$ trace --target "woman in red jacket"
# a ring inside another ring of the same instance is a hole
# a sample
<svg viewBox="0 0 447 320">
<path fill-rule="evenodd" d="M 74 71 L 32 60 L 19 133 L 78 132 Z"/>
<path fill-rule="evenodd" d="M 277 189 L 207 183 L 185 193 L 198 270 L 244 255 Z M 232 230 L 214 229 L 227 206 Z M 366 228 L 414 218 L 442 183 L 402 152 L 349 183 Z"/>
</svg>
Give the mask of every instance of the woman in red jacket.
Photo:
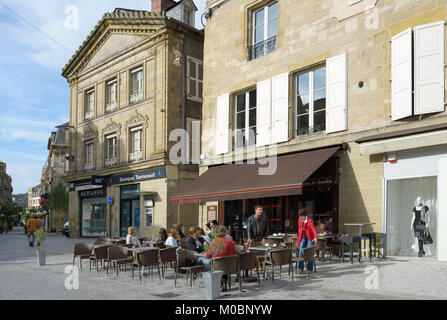
<svg viewBox="0 0 447 320">
<path fill-rule="evenodd" d="M 299 229 L 297 245 L 297 257 L 303 257 L 303 249 L 311 246 L 315 244 L 317 240 L 317 233 L 314 224 L 313 220 L 307 216 L 307 209 L 303 208 L 304 209 L 300 209 L 299 214 L 298 225 Z M 299 267 L 300 273 L 304 273 L 304 262 L 299 262 Z M 311 272 L 313 269 L 313 262 L 308 262 L 307 270 Z"/>
</svg>

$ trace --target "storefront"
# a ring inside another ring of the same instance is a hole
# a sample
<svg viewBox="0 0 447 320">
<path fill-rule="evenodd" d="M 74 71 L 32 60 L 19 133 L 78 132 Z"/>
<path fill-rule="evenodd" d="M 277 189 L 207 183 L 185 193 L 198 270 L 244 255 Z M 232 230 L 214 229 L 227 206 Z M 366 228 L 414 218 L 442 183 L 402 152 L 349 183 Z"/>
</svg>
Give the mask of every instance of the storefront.
<svg viewBox="0 0 447 320">
<path fill-rule="evenodd" d="M 105 186 L 97 186 L 86 183 L 80 183 L 76 185 L 75 189 L 78 193 L 80 209 L 80 225 L 81 237 L 105 237 L 107 233 L 106 224 L 107 211 L 106 206 L 107 201 L 106 198 L 106 190 Z"/>
</svg>

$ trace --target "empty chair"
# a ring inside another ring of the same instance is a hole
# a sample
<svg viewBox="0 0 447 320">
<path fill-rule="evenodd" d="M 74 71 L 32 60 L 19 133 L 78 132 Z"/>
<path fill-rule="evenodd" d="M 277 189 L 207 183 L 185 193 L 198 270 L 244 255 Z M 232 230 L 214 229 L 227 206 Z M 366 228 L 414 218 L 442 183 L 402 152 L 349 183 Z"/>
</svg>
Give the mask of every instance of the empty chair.
<svg viewBox="0 0 447 320">
<path fill-rule="evenodd" d="M 316 270 L 315 257 L 314 257 L 317 247 L 318 246 L 314 245 L 311 246 L 303 249 L 303 257 L 296 257 L 291 260 L 296 263 L 295 268 L 296 270 L 299 262 L 303 261 L 306 267 L 307 277 L 309 280 L 309 275 L 310 271 L 308 266 L 309 262 L 312 262 L 313 266 L 313 270 L 315 273 L 315 277 L 316 275 Z"/>
<path fill-rule="evenodd" d="M 281 280 L 282 269 L 282 265 L 289 265 L 289 269 L 288 273 L 290 278 L 290 274 L 292 271 L 292 282 L 293 280 L 293 275 L 292 254 L 292 250 L 287 248 L 283 249 L 280 249 L 271 251 L 270 254 L 270 260 L 265 262 L 266 265 L 269 264 L 272 266 L 272 283 L 274 279 L 274 269 L 275 265 L 279 265 L 280 267 L 280 278 Z M 264 268 L 264 272 L 265 274 L 265 270 Z"/>
<path fill-rule="evenodd" d="M 328 251 L 329 252 L 329 256 L 332 261 L 332 249 L 331 247 L 327 245 L 327 240 L 320 240 L 318 239 L 316 244 L 317 246 L 316 252 L 317 250 L 318 252 L 318 256 L 319 258 L 321 252 L 322 259 L 322 263 L 324 263 L 325 255 Z"/>
<path fill-rule="evenodd" d="M 175 279 L 174 277 L 175 283 L 175 287 L 178 274 L 180 270 L 184 270 L 187 272 L 186 275 L 186 281 L 190 280 L 190 285 L 192 288 L 192 283 L 194 279 L 194 276 L 198 274 L 197 273 L 201 274 L 204 268 L 204 265 L 199 265 L 191 266 L 188 259 L 191 254 L 186 250 L 181 248 L 176 251 L 177 260 L 176 258 L 176 266 Z"/>
<path fill-rule="evenodd" d="M 102 265 L 104 265 L 104 261 L 107 261 L 108 259 L 108 252 L 107 250 L 108 246 L 106 245 L 103 246 L 97 247 L 93 249 L 93 253 L 90 257 L 89 259 L 90 269 L 91 271 L 91 262 L 94 261 L 95 263 L 97 273 L 98 271 L 98 261 L 102 261 Z"/>
<path fill-rule="evenodd" d="M 163 248 L 159 250 L 160 264 L 161 262 L 162 268 L 162 275 L 164 278 L 164 274 L 166 267 L 166 265 L 169 263 L 175 263 L 177 258 L 176 253 L 176 248 L 169 247 L 171 248 Z"/>
<path fill-rule="evenodd" d="M 111 242 L 107 239 L 103 238 L 96 238 L 94 244 L 108 244 Z"/>
<path fill-rule="evenodd" d="M 238 278 L 241 279 L 241 274 L 245 272 L 247 276 L 248 270 L 252 271 L 250 270 L 256 269 L 257 275 L 258 285 L 260 285 L 260 281 L 259 266 L 257 262 L 257 253 L 255 252 L 241 252 L 239 255 L 239 266 L 241 273 Z"/>
<path fill-rule="evenodd" d="M 226 256 L 215 258 L 213 262 L 213 269 L 215 270 L 219 270 L 223 271 L 223 275 L 227 275 L 227 284 L 230 291 L 231 289 L 231 274 L 235 274 L 239 277 L 240 273 L 239 258 L 240 257 L 236 255 L 232 255 L 230 256 Z M 241 279 L 239 279 L 239 289 L 241 292 L 242 288 L 241 286 L 242 282 Z"/>
<path fill-rule="evenodd" d="M 133 260 L 132 258 L 128 256 L 128 249 L 125 247 L 118 245 L 112 245 L 107 248 L 108 252 L 107 271 L 107 275 L 109 270 L 110 264 L 111 263 L 115 266 L 117 277 L 118 275 L 118 267 L 123 264 L 126 266 L 128 264 L 132 264 Z M 132 274 L 133 272 L 133 267 L 132 269 Z"/>
<path fill-rule="evenodd" d="M 135 260 L 132 264 L 132 280 L 134 277 L 134 266 L 138 266 L 139 276 L 139 280 L 141 284 L 141 268 L 147 266 L 151 268 L 151 276 L 152 274 L 152 270 L 153 266 L 157 266 L 158 270 L 159 278 L 161 279 L 160 269 L 158 257 L 159 249 L 157 248 L 152 248 L 137 253 L 136 262 Z"/>
<path fill-rule="evenodd" d="M 119 240 L 115 243 L 118 245 L 122 245 L 126 244 L 126 240 L 124 239 L 120 239 L 122 240 Z"/>
<path fill-rule="evenodd" d="M 342 251 L 342 263 L 344 263 L 344 258 L 345 256 L 349 256 L 351 264 L 353 263 L 353 258 L 354 256 L 358 256 L 358 260 L 360 263 L 361 253 L 361 240 L 362 238 L 358 236 L 346 236 L 342 238 L 342 243 L 341 247 Z M 357 243 L 358 245 L 358 252 L 354 252 L 354 244 Z M 345 248 L 345 244 L 349 246 L 349 251 L 346 252 Z"/>
<path fill-rule="evenodd" d="M 89 259 L 92 253 L 92 245 L 89 243 L 75 243 L 74 246 L 73 265 L 75 264 L 75 258 L 78 257 L 79 257 L 80 261 L 80 269 L 82 272 L 82 260 L 85 259 Z"/>
<path fill-rule="evenodd" d="M 373 255 L 375 259 L 379 254 L 380 256 L 380 250 L 378 250 L 377 245 L 377 239 L 375 231 L 370 233 L 363 233 L 362 235 L 362 239 L 366 241 L 367 239 L 369 243 L 369 248 L 362 250 L 365 251 L 369 251 L 369 257 L 371 261 L 372 259 Z M 366 244 L 364 247 L 366 248 Z"/>
</svg>

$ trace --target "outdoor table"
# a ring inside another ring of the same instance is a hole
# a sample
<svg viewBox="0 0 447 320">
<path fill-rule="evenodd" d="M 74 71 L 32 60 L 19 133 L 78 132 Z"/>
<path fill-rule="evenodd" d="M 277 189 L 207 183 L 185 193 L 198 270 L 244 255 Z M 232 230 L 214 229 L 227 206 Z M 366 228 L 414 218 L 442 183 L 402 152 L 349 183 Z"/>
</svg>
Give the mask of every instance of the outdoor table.
<svg viewBox="0 0 447 320">
<path fill-rule="evenodd" d="M 265 273 L 266 275 L 265 268 L 265 262 L 271 251 L 279 250 L 284 249 L 284 247 L 278 246 L 275 247 L 271 246 L 252 246 L 254 247 L 249 247 L 248 250 L 249 251 L 261 252 L 264 253 L 264 257 L 263 268 L 264 272 L 263 273 L 263 277 L 265 280 Z"/>
<path fill-rule="evenodd" d="M 363 251 L 367 251 L 368 249 L 362 249 L 361 246 L 361 242 L 362 238 L 363 240 L 367 238 L 363 236 L 362 235 L 362 228 L 366 226 L 374 225 L 377 223 L 346 223 L 343 225 L 348 226 L 353 226 L 358 227 L 359 249 L 359 261 L 360 263 L 361 253 Z M 371 251 L 371 241 L 369 244 L 369 250 Z M 370 259 L 371 257 L 371 253 L 370 254 Z"/>
</svg>

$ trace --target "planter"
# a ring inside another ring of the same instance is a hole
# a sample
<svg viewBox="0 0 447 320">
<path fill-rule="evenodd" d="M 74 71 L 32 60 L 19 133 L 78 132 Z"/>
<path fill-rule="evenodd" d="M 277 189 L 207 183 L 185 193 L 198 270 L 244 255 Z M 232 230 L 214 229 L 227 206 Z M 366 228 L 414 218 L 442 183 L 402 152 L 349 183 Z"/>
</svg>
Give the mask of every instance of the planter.
<svg viewBox="0 0 447 320">
<path fill-rule="evenodd" d="M 215 271 L 203 272 L 203 279 L 205 287 L 206 293 L 206 299 L 210 300 L 217 299 L 220 297 L 221 280 L 223 273 L 223 271 L 218 270 L 220 271 Z"/>
<path fill-rule="evenodd" d="M 46 255 L 48 253 L 44 250 L 40 248 L 39 247 L 36 251 L 38 259 L 38 265 L 40 266 L 44 266 L 46 263 Z"/>
</svg>

